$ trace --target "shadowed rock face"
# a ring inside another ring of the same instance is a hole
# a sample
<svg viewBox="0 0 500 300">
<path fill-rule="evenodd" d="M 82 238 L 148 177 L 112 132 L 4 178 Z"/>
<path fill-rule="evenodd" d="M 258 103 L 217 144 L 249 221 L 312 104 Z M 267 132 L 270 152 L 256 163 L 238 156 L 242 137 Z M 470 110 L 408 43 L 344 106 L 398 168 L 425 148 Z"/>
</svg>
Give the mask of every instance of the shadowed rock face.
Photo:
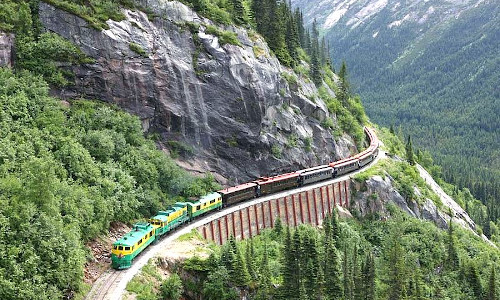
<svg viewBox="0 0 500 300">
<path fill-rule="evenodd" d="M 125 11 L 127 19 L 120 22 L 108 21 L 109 30 L 99 31 L 92 28 L 82 19 L 41 2 L 40 7 L 40 19 L 46 30 L 54 32 L 75 43 L 88 55 L 96 60 L 94 64 L 74 67 L 75 85 L 54 92 L 63 98 L 85 97 L 114 103 L 141 118 L 145 131 L 159 133 L 161 144 L 174 140 L 192 146 L 195 151 L 181 164 L 186 168 L 201 172 L 208 171 L 214 172 L 223 184 L 241 182 L 260 176 L 273 174 L 328 162 L 349 155 L 349 151 L 356 151 L 350 137 L 344 136 L 337 143 L 329 131 L 320 126 L 321 121 L 330 116 L 322 100 L 310 101 L 317 93 L 315 85 L 300 78 L 292 87 L 280 74 L 285 71 L 259 36 L 249 36 L 246 31 L 239 28 L 229 27 L 224 29 L 236 32 L 242 46 L 221 45 L 216 36 L 205 33 L 206 25 L 212 22 L 200 17 L 183 4 L 173 1 L 151 0 L 143 3 L 159 16 L 151 22 L 143 12 Z M 130 49 L 131 43 L 139 45 L 146 53 L 143 57 Z M 192 34 L 186 22 L 199 24 L 199 31 Z"/>
</svg>

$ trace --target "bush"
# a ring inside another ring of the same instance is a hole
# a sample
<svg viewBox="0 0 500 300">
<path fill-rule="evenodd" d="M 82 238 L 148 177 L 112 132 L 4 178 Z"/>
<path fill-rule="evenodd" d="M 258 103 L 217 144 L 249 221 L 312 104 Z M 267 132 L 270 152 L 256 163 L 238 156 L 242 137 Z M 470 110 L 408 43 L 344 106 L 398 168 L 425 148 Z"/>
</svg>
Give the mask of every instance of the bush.
<svg viewBox="0 0 500 300">
<path fill-rule="evenodd" d="M 182 282 L 180 278 L 177 274 L 173 273 L 175 274 L 170 275 L 167 279 L 162 282 L 160 289 L 160 294 L 162 299 L 169 300 L 179 300 L 183 292 L 183 287 Z"/>
<path fill-rule="evenodd" d="M 221 30 L 218 28 L 214 26 L 210 25 L 206 25 L 206 30 L 204 31 L 208 34 L 214 35 L 218 37 L 221 45 L 230 44 L 238 46 L 241 46 L 241 43 L 238 38 L 236 33 L 229 31 Z"/>
<path fill-rule="evenodd" d="M 136 53 L 143 57 L 148 57 L 148 56 L 145 50 L 139 45 L 135 43 L 131 42 L 129 45 L 130 50 L 131 50 Z"/>
</svg>

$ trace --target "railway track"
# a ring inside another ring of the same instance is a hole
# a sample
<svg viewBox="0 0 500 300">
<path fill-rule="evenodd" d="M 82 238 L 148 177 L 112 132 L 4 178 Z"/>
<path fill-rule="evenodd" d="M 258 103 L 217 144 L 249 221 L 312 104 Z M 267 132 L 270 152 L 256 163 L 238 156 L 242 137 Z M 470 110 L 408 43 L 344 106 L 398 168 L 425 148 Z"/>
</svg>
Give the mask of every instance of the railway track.
<svg viewBox="0 0 500 300">
<path fill-rule="evenodd" d="M 93 285 L 91 290 L 84 299 L 88 300 L 121 300 L 127 284 L 139 271 L 142 267 L 146 265 L 149 259 L 155 256 L 158 251 L 167 244 L 175 240 L 182 235 L 191 232 L 191 230 L 199 227 L 219 218 L 232 213 L 243 208 L 263 202 L 316 188 L 348 179 L 352 176 L 363 171 L 368 168 L 386 155 L 380 150 L 378 156 L 370 163 L 360 169 L 353 172 L 334 179 L 328 180 L 305 186 L 254 199 L 254 200 L 244 202 L 237 205 L 231 206 L 220 211 L 207 215 L 172 232 L 166 236 L 157 243 L 150 246 L 136 258 L 131 268 L 124 270 L 118 271 L 110 269 L 102 274 Z"/>
</svg>

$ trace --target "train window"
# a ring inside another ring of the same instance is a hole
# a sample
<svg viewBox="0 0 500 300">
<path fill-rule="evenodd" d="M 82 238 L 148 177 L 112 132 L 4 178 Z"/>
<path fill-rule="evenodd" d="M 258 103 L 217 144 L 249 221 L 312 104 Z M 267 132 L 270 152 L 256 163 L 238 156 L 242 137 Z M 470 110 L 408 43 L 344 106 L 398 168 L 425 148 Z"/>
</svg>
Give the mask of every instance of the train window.
<svg viewBox="0 0 500 300">
<path fill-rule="evenodd" d="M 151 237 L 153 234 L 152 230 L 149 235 Z"/>
<path fill-rule="evenodd" d="M 211 204 L 215 203 L 215 200 L 211 200 L 210 203 Z"/>
<path fill-rule="evenodd" d="M 196 205 L 196 210 L 199 210 L 201 206 L 202 205 L 198 205 L 197 207 Z"/>
<path fill-rule="evenodd" d="M 119 249 L 118 248 L 118 246 L 114 245 L 113 248 L 115 250 Z"/>
<path fill-rule="evenodd" d="M 125 247 L 125 250 L 128 251 L 130 250 L 130 247 Z"/>
<path fill-rule="evenodd" d="M 118 249 L 119 250 L 123 250 L 123 246 L 119 246 Z"/>
</svg>

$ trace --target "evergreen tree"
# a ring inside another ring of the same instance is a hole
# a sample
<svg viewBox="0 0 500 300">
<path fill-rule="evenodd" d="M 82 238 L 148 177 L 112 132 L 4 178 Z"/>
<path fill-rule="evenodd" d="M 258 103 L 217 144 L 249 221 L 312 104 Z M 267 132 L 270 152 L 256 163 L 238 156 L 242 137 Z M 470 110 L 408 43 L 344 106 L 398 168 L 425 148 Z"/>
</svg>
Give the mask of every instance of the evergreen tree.
<svg viewBox="0 0 500 300">
<path fill-rule="evenodd" d="M 391 246 L 388 250 L 388 264 L 389 270 L 388 274 L 389 296 L 389 300 L 398 300 L 403 299 L 406 295 L 406 289 L 405 282 L 406 276 L 404 255 L 402 247 L 399 241 L 401 237 L 397 231 L 392 237 Z"/>
<path fill-rule="evenodd" d="M 331 223 L 332 239 L 336 246 L 340 238 L 341 231 L 340 230 L 340 225 L 338 216 L 338 212 L 337 208 L 334 208 L 332 212 L 331 219 Z"/>
<path fill-rule="evenodd" d="M 299 41 L 299 45 L 303 48 L 305 48 L 305 30 L 303 20 L 303 15 L 299 8 L 296 8 L 294 15 L 294 20 L 296 24 L 298 40 Z"/>
<path fill-rule="evenodd" d="M 251 279 L 255 281 L 257 279 L 257 275 L 255 263 L 255 253 L 253 239 L 251 239 L 247 242 L 247 246 L 245 254 L 246 254 L 246 261 L 248 272 L 250 276 Z"/>
<path fill-rule="evenodd" d="M 412 141 L 411 143 L 411 138 L 409 135 L 408 137 L 405 149 L 406 149 L 406 158 L 408 162 L 411 165 L 415 165 L 415 160 L 413 152 Z"/>
<path fill-rule="evenodd" d="M 298 289 L 302 281 L 303 273 L 302 275 L 303 266 L 305 270 L 305 265 L 300 263 L 301 261 L 302 244 L 300 232 L 297 228 L 293 234 L 292 245 L 292 250 L 291 254 L 292 258 L 292 266 L 294 271 L 292 275 L 293 295 L 299 295 L 300 291 Z"/>
<path fill-rule="evenodd" d="M 488 291 L 487 300 L 497 300 L 496 285 L 496 278 L 495 269 L 494 265 L 492 265 L 489 280 L 488 287 Z"/>
<path fill-rule="evenodd" d="M 344 247 L 343 264 L 343 283 L 344 299 L 347 300 L 353 300 L 353 285 L 352 274 L 349 262 L 348 255 L 347 246 Z"/>
<path fill-rule="evenodd" d="M 229 273 L 233 275 L 232 278 L 233 282 L 239 287 L 243 287 L 248 285 L 250 281 L 250 275 L 249 275 L 246 263 L 235 241 L 234 237 L 231 237 L 229 241 L 229 245 L 235 257 L 235 261 L 233 264 L 233 269 Z"/>
<path fill-rule="evenodd" d="M 246 24 L 247 22 L 247 18 L 245 10 L 241 0 L 231 0 L 232 4 L 233 12 L 232 17 L 234 22 L 238 25 Z"/>
<path fill-rule="evenodd" d="M 326 264 L 324 273 L 325 287 L 325 291 L 327 298 L 331 300 L 339 300 L 343 298 L 342 278 L 340 257 L 338 251 L 333 242 L 329 241 L 326 246 L 325 253 L 325 258 Z"/>
<path fill-rule="evenodd" d="M 261 295 L 256 298 L 263 299 L 268 299 L 272 297 L 272 293 L 274 289 L 272 289 L 272 285 L 271 272 L 269 264 L 269 259 L 267 247 L 267 242 L 265 242 L 264 245 L 264 252 L 262 261 L 260 267 L 260 272 L 261 276 L 259 278 L 259 287 L 258 291 Z"/>
<path fill-rule="evenodd" d="M 364 300 L 374 300 L 375 298 L 375 263 L 373 255 L 370 251 L 368 253 L 365 260 L 363 271 L 363 278 Z"/>
<path fill-rule="evenodd" d="M 362 276 L 360 268 L 360 265 L 358 257 L 358 252 L 357 245 L 355 245 L 353 253 L 353 263 L 352 267 L 353 279 L 353 299 L 363 299 L 364 297 L 364 292 Z"/>
<path fill-rule="evenodd" d="M 349 93 L 350 87 L 347 77 L 347 69 L 345 61 L 343 61 L 338 75 L 339 76 L 340 84 L 340 88 L 338 98 L 342 103 L 346 104 L 349 97 Z"/>
<path fill-rule="evenodd" d="M 317 85 L 315 86 L 320 86 L 322 83 L 321 71 L 321 67 L 319 43 L 318 38 L 319 40 L 319 34 L 317 28 L 317 23 L 314 19 L 312 28 L 311 47 L 310 56 L 311 54 L 311 60 L 310 73 L 312 81 Z"/>
<path fill-rule="evenodd" d="M 482 287 L 481 282 L 476 266 L 472 263 L 469 267 L 469 271 L 467 275 L 467 281 L 469 284 L 472 290 L 475 297 L 475 299 L 480 300 L 482 299 Z"/>
<path fill-rule="evenodd" d="M 281 237 L 283 229 L 283 225 L 281 220 L 279 217 L 275 222 L 274 227 L 274 231 L 277 237 Z"/>
<path fill-rule="evenodd" d="M 308 235 L 303 236 L 303 252 L 302 256 L 304 256 L 303 262 L 306 267 L 306 271 L 304 275 L 304 281 L 306 290 L 311 299 L 318 299 L 320 296 L 320 289 L 321 275 L 319 259 L 319 254 L 317 246 L 317 242 L 314 236 Z"/>
<path fill-rule="evenodd" d="M 269 23 L 268 7 L 267 3 L 269 2 L 266 0 L 252 0 L 251 5 L 251 9 L 257 31 L 260 33 L 265 37 L 265 32 L 267 31 L 267 27 Z"/>
<path fill-rule="evenodd" d="M 298 295 L 298 287 L 299 286 L 295 285 L 294 278 L 296 264 L 295 257 L 292 250 L 292 239 L 290 229 L 289 227 L 286 227 L 286 231 L 285 242 L 283 249 L 283 267 L 282 272 L 283 282 L 281 290 L 281 299 L 291 299 L 297 295 Z"/>
<path fill-rule="evenodd" d="M 454 240 L 452 219 L 450 219 L 447 238 L 447 265 L 450 270 L 455 270 L 458 268 L 460 263 L 459 260 Z"/>
</svg>

